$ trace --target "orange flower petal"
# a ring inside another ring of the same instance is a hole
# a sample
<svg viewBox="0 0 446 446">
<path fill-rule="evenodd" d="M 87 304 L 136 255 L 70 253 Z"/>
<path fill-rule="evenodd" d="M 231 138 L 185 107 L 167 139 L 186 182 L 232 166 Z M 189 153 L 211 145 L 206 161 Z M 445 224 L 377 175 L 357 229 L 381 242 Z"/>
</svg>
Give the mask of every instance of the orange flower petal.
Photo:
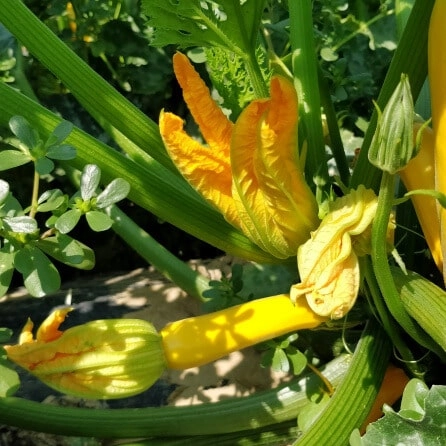
<svg viewBox="0 0 446 446">
<path fill-rule="evenodd" d="M 161 112 L 159 123 L 160 131 L 162 138 L 170 157 L 183 176 L 202 196 L 219 209 L 226 219 L 235 226 L 239 228 L 239 218 L 232 197 L 232 178 L 229 157 L 222 153 L 203 146 L 197 141 L 187 135 L 183 128 L 183 121 L 174 114 Z"/>
<path fill-rule="evenodd" d="M 233 124 L 226 116 L 221 109 L 212 98 L 208 88 L 194 68 L 187 57 L 181 53 L 176 53 L 173 58 L 173 66 L 176 77 L 183 91 L 183 97 L 192 115 L 209 147 L 214 151 L 218 151 L 220 156 L 229 158 L 230 143 Z"/>
<path fill-rule="evenodd" d="M 277 76 L 271 80 L 271 95 L 270 106 L 265 115 L 260 134 L 259 157 L 262 161 L 262 165 L 259 169 L 260 186 L 267 198 L 270 210 L 276 224 L 284 235 L 290 247 L 291 256 L 295 254 L 298 246 L 308 239 L 311 230 L 315 229 L 319 224 L 317 202 L 307 183 L 299 166 L 297 130 L 298 120 L 298 102 L 294 85 L 285 78 Z"/>
<path fill-rule="evenodd" d="M 270 212 L 268 200 L 260 186 L 258 174 L 259 164 L 257 149 L 260 122 L 269 105 L 269 99 L 252 101 L 241 113 L 234 128 L 231 146 L 231 161 L 233 181 L 233 194 L 243 231 L 258 245 L 266 251 L 279 258 L 285 258 L 290 256 L 286 249 L 287 244 L 281 232 L 275 223 Z"/>
<path fill-rule="evenodd" d="M 43 321 L 39 328 L 37 332 L 36 339 L 38 341 L 47 342 L 52 341 L 58 338 L 62 335 L 62 331 L 58 330 L 59 327 L 65 319 L 68 313 L 74 309 L 70 307 L 64 307 L 66 308 L 61 308 L 54 311 Z"/>
</svg>

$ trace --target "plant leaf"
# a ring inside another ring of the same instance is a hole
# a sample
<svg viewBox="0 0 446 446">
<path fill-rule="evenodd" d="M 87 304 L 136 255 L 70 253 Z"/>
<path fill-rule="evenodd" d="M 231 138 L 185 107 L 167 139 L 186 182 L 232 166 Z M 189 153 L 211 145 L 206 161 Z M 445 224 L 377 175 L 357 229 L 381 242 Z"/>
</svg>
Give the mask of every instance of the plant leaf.
<svg viewBox="0 0 446 446">
<path fill-rule="evenodd" d="M 35 243 L 43 252 L 63 263 L 78 269 L 89 270 L 93 268 L 95 264 L 95 258 L 94 251 L 82 243 L 65 234 L 57 234 L 56 236 L 43 239 Z"/>
<path fill-rule="evenodd" d="M 194 46 L 215 46 L 228 49 L 238 54 L 253 52 L 255 45 L 260 21 L 265 4 L 265 0 L 247 0 L 243 2 L 231 0 L 220 0 L 219 2 L 194 0 L 142 0 L 142 11 L 149 17 L 149 24 L 155 28 L 155 32 L 152 44 L 156 46 L 164 46 L 170 44 L 175 44 L 183 48 Z"/>
<path fill-rule="evenodd" d="M 117 178 L 107 185 L 107 187 L 98 195 L 97 200 L 96 206 L 101 209 L 107 207 L 120 201 L 125 198 L 128 194 L 130 190 L 130 186 L 128 182 L 121 178 Z"/>
<path fill-rule="evenodd" d="M 42 158 L 37 159 L 35 163 L 35 167 L 37 172 L 41 175 L 45 175 L 50 173 L 54 168 L 54 164 L 49 158 L 45 157 L 40 157 Z"/>
<path fill-rule="evenodd" d="M 10 188 L 9 189 L 9 184 L 5 181 L 0 179 L 0 205 L 2 205 L 6 200 L 8 196 Z"/>
<path fill-rule="evenodd" d="M 76 156 L 76 152 L 77 154 L 75 147 L 72 146 L 67 144 L 61 144 L 63 145 L 59 145 L 51 146 L 48 150 L 46 156 L 49 158 L 59 160 L 67 160 L 74 159 Z"/>
<path fill-rule="evenodd" d="M 83 170 L 80 182 L 80 186 L 81 196 L 84 201 L 90 200 L 94 196 L 99 185 L 100 180 L 101 176 L 101 172 L 98 166 L 91 164 L 86 164 Z"/>
<path fill-rule="evenodd" d="M 14 253 L 6 251 L 4 246 L 0 251 L 0 297 L 4 295 L 7 291 L 9 287 L 13 275 L 14 267 Z"/>
<path fill-rule="evenodd" d="M 8 397 L 13 395 L 17 391 L 20 386 L 20 380 L 18 374 L 10 366 L 4 359 L 0 358 L 0 397 Z"/>
<path fill-rule="evenodd" d="M 48 138 L 45 144 L 45 146 L 49 148 L 50 146 L 59 145 L 66 139 L 71 132 L 73 128 L 73 124 L 68 121 L 62 121 L 53 131 Z"/>
<path fill-rule="evenodd" d="M 405 408 L 398 413 L 394 412 L 390 407 L 384 408 L 385 416 L 368 427 L 366 433 L 362 438 L 362 445 L 366 446 L 390 444 L 411 444 L 435 446 L 442 446 L 446 437 L 446 386 L 434 385 L 429 391 L 425 384 L 416 379 L 410 381 L 404 390 L 403 399 Z"/>
<path fill-rule="evenodd" d="M 113 223 L 113 221 L 109 216 L 102 212 L 98 211 L 91 211 L 86 213 L 86 219 L 90 227 L 93 231 L 98 232 L 104 231 L 110 229 Z"/>
<path fill-rule="evenodd" d="M 37 297 L 41 297 L 58 290 L 60 286 L 60 276 L 56 268 L 42 251 L 36 247 L 31 245 L 27 245 L 15 254 L 15 268 L 23 275 L 25 287 L 32 296 Z"/>
<path fill-rule="evenodd" d="M 38 132 L 34 129 L 24 117 L 20 116 L 12 116 L 9 122 L 9 126 L 11 130 L 28 149 L 31 150 L 39 146 L 41 143 Z"/>
<path fill-rule="evenodd" d="M 31 161 L 31 158 L 26 154 L 20 151 L 16 150 L 5 150 L 0 152 L 0 171 L 11 169 L 25 164 Z"/>
<path fill-rule="evenodd" d="M 63 234 L 70 232 L 77 224 L 82 214 L 80 210 L 76 209 L 73 209 L 66 212 L 60 216 L 57 220 L 55 224 L 56 229 L 57 229 Z"/>
<path fill-rule="evenodd" d="M 15 217 L 6 217 L 3 219 L 3 223 L 6 229 L 13 232 L 20 233 L 26 233 L 30 234 L 38 230 L 38 226 L 36 221 L 34 218 L 27 216 L 19 216 Z"/>
</svg>

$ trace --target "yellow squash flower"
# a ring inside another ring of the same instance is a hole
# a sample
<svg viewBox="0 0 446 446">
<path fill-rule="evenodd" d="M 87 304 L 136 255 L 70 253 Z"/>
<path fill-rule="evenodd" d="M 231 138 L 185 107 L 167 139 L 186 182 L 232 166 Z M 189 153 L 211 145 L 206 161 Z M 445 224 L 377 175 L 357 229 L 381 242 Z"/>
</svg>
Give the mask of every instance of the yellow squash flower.
<svg viewBox="0 0 446 446">
<path fill-rule="evenodd" d="M 208 89 L 187 58 L 178 52 L 173 59 L 175 73 L 190 111 L 208 145 L 204 146 L 184 132 L 182 119 L 172 113 L 162 112 L 160 116 L 160 132 L 169 155 L 187 181 L 221 212 L 228 222 L 240 229 L 255 243 L 266 251 L 279 258 L 285 258 L 295 255 L 299 245 L 308 239 L 311 230 L 315 229 L 319 224 L 317 203 L 299 166 L 297 133 L 298 107 L 297 97 L 293 84 L 283 77 L 276 76 L 271 79 L 271 98 L 253 100 L 241 113 L 235 124 L 230 121 L 211 97 Z"/>
<path fill-rule="evenodd" d="M 358 294 L 360 282 L 360 274 L 358 256 L 368 254 L 371 248 L 370 244 L 371 226 L 377 207 L 377 198 L 374 192 L 361 185 L 357 189 L 331 203 L 329 212 L 322 221 L 318 229 L 311 234 L 311 238 L 304 244 L 299 247 L 297 256 L 300 278 L 301 282 L 291 287 L 290 296 L 292 301 L 296 302 L 299 297 L 305 296 L 310 307 L 316 314 L 337 319 L 341 318 L 351 309 L 355 302 Z"/>
<path fill-rule="evenodd" d="M 21 332 L 18 344 L 5 346 L 8 358 L 37 377 L 47 385 L 61 392 L 86 398 L 100 399 L 105 398 L 121 398 L 131 396 L 144 391 L 156 381 L 164 370 L 166 362 L 164 357 L 161 337 L 150 323 L 142 320 L 124 319 L 97 320 L 62 331 L 58 329 L 71 308 L 57 309 L 41 324 L 34 339 L 32 331 L 33 323 L 29 319 Z"/>
</svg>

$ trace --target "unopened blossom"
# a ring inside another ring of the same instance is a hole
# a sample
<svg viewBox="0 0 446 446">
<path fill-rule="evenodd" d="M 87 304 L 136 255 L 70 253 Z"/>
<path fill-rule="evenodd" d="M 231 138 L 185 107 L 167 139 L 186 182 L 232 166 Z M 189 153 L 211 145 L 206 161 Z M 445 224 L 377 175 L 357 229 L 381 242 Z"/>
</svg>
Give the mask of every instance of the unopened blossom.
<svg viewBox="0 0 446 446">
<path fill-rule="evenodd" d="M 152 325 L 144 320 L 132 319 L 114 319 L 93 321 L 62 331 L 58 328 L 72 308 L 64 308 L 53 311 L 39 328 L 35 337 L 32 332 L 33 324 L 31 320 L 27 321 L 19 338 L 19 344 L 5 346 L 8 358 L 34 375 L 47 385 L 61 392 L 85 398 L 104 399 L 128 397 L 144 391 L 154 383 L 165 369 L 165 361 L 161 338 Z"/>
<path fill-rule="evenodd" d="M 184 98 L 207 144 L 202 144 L 184 132 L 182 119 L 172 113 L 162 112 L 160 116 L 160 132 L 170 157 L 187 181 L 224 215 L 227 221 L 244 232 L 246 236 L 263 249 L 278 258 L 286 258 L 295 255 L 299 245 L 309 238 L 310 232 L 319 225 L 318 208 L 315 198 L 306 182 L 299 162 L 297 133 L 298 115 L 298 100 L 293 84 L 284 77 L 276 76 L 271 79 L 270 98 L 254 100 L 242 112 L 235 123 L 231 122 L 212 98 L 207 87 L 184 54 L 177 53 L 173 60 L 175 73 L 183 92 Z"/>
</svg>

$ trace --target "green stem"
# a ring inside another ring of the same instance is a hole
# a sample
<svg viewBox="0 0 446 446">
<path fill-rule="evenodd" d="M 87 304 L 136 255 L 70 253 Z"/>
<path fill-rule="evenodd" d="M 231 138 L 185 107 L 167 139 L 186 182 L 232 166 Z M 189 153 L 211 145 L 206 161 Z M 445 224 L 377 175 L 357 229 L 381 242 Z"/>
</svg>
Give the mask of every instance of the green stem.
<svg viewBox="0 0 446 446">
<path fill-rule="evenodd" d="M 328 172 L 321 116 L 321 102 L 319 94 L 318 73 L 317 63 L 313 33 L 312 4 L 311 0 L 288 1 L 290 20 L 290 41 L 293 53 L 292 62 L 295 83 L 299 99 L 299 114 L 300 120 L 303 124 L 308 147 L 308 153 L 306 165 L 306 171 L 309 183 L 313 179 L 319 178 L 316 184 L 328 184 Z"/>
<path fill-rule="evenodd" d="M 14 397 L 0 398 L 0 423 L 25 429 L 71 436 L 89 436 L 103 438 L 161 437 L 170 436 L 177 437 L 189 435 L 207 435 L 242 431 L 270 425 L 294 419 L 299 411 L 309 403 L 311 396 L 320 393 L 321 382 L 318 376 L 309 373 L 294 381 L 272 390 L 258 392 L 250 396 L 226 399 L 216 403 L 201 404 L 196 406 L 117 409 L 91 409 L 49 405 Z M 341 382 L 350 364 L 350 355 L 342 355 L 322 368 L 325 375 L 335 386 Z"/>
<path fill-rule="evenodd" d="M 319 76 L 319 86 L 321 97 L 321 103 L 325 113 L 330 139 L 330 145 L 336 164 L 340 178 L 344 185 L 348 186 L 350 179 L 350 171 L 343 144 L 340 134 L 336 114 L 326 80 L 323 77 L 322 71 L 319 66 L 318 72 Z"/>
<path fill-rule="evenodd" d="M 389 359 L 391 351 L 391 346 L 385 333 L 378 324 L 376 320 L 370 320 L 367 325 L 355 350 L 350 367 L 342 383 L 337 388 L 328 405 L 306 433 L 295 442 L 294 446 L 335 445 L 347 445 L 351 433 L 354 429 L 359 428 L 366 418 L 379 390 Z"/>
<path fill-rule="evenodd" d="M 246 69 L 252 85 L 255 94 L 257 98 L 265 98 L 269 96 L 269 93 L 259 65 L 255 56 L 255 54 L 250 54 L 244 58 L 245 62 Z"/>
<path fill-rule="evenodd" d="M 107 211 L 108 215 L 113 219 L 113 224 L 112 229 L 133 249 L 152 265 L 167 278 L 172 281 L 190 295 L 204 302 L 206 300 L 202 295 L 205 290 L 209 289 L 209 279 L 193 270 L 186 264 L 180 260 L 161 245 L 116 206 L 111 206 Z"/>
<path fill-rule="evenodd" d="M 128 154 L 133 157 L 147 155 L 147 153 L 169 169 L 174 170 L 172 163 L 165 150 L 160 137 L 158 126 L 146 116 L 96 73 L 79 57 L 44 25 L 22 2 L 14 0 L 1 0 L 0 5 L 0 15 L 3 25 L 36 57 L 56 75 L 76 97 L 85 108 L 89 112 L 96 118 L 102 116 L 101 123 L 107 130 L 111 127 L 116 128 L 129 139 L 136 144 L 133 148 L 139 147 L 137 152 Z"/>
<path fill-rule="evenodd" d="M 39 187 L 40 177 L 37 171 L 38 170 L 34 170 L 33 184 L 31 202 L 29 216 L 33 218 L 35 217 L 37 211 L 38 201 Z"/>
<path fill-rule="evenodd" d="M 409 76 L 413 98 L 417 98 L 427 75 L 427 38 L 430 16 L 435 0 L 416 0 L 402 37 L 396 50 L 377 100 L 378 106 L 383 109 L 400 81 L 401 73 L 405 73 Z M 378 190 L 381 175 L 381 171 L 370 164 L 368 160 L 368 151 L 377 123 L 377 114 L 376 109 L 371 118 L 351 180 L 351 187 L 355 188 L 360 184 Z"/>
<path fill-rule="evenodd" d="M 392 209 L 394 200 L 395 182 L 395 175 L 383 172 L 378 200 L 378 204 L 372 227 L 372 252 L 371 256 L 373 268 L 376 278 L 378 284 L 387 307 L 395 320 L 401 325 L 410 336 L 420 344 L 427 347 L 429 346 L 429 341 L 425 333 L 406 312 L 402 303 L 391 272 L 390 266 L 388 262 L 388 245 L 387 240 L 388 224 Z M 396 347 L 402 360 L 417 374 L 416 363 L 410 349 L 406 347 L 402 341 Z"/>
</svg>

